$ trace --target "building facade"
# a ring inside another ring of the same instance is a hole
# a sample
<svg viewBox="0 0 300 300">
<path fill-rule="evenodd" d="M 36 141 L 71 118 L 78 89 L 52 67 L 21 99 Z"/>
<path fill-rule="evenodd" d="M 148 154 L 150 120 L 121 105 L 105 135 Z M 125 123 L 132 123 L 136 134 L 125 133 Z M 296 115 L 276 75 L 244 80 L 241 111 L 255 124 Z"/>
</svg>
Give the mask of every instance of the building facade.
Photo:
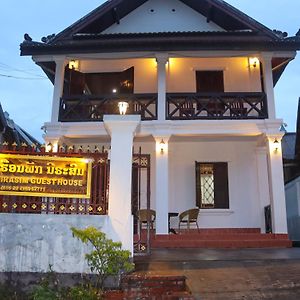
<svg viewBox="0 0 300 300">
<path fill-rule="evenodd" d="M 123 243 L 124 248 L 133 251 L 133 214 L 132 195 L 135 191 L 134 182 L 139 185 L 138 208 L 150 208 L 156 211 L 155 229 L 156 235 L 169 235 L 169 212 L 179 213 L 195 207 L 200 208 L 198 223 L 201 229 L 253 229 L 266 233 L 265 207 L 271 206 L 273 235 L 286 238 L 287 228 L 281 146 L 282 133 L 279 129 L 283 121 L 276 117 L 274 87 L 289 63 L 293 60 L 300 45 L 299 36 L 287 37 L 285 33 L 270 30 L 223 1 L 209 0 L 196 1 L 158 0 L 140 1 L 112 0 L 105 3 L 57 35 L 45 37 L 41 42 L 32 41 L 28 34 L 21 46 L 21 55 L 31 55 L 34 61 L 42 68 L 54 85 L 51 121 L 44 123 L 46 144 L 51 143 L 55 149 L 61 144 L 83 148 L 103 146 L 110 151 L 109 200 L 107 215 L 98 216 L 106 224 L 102 228 L 110 237 Z M 150 173 L 134 178 L 132 164 L 133 149 L 141 149 L 141 153 L 149 155 Z M 119 115 L 119 105 L 128 107 L 125 115 Z M 179 222 L 174 218 L 172 228 Z"/>
</svg>

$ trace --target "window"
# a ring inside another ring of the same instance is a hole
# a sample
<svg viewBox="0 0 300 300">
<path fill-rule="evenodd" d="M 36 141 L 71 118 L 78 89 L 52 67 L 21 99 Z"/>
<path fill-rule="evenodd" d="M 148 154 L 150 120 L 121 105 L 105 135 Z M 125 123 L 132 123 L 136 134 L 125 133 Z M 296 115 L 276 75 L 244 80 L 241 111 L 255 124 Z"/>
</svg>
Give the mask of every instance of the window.
<svg viewBox="0 0 300 300">
<path fill-rule="evenodd" d="M 134 90 L 134 66 L 122 72 L 91 73 L 82 73 L 78 71 L 70 70 L 66 67 L 64 93 L 64 95 L 80 95 L 84 94 L 91 95 L 109 95 L 115 92 L 119 94 L 133 94 Z"/>
<path fill-rule="evenodd" d="M 196 205 L 200 208 L 213 208 L 228 209 L 229 207 L 228 177 L 228 164 L 223 162 L 213 163 L 207 163 L 195 162 L 196 188 Z"/>
<path fill-rule="evenodd" d="M 219 93 L 224 92 L 224 78 L 223 71 L 196 71 L 196 89 L 197 93 L 210 93 L 214 92 Z"/>
</svg>

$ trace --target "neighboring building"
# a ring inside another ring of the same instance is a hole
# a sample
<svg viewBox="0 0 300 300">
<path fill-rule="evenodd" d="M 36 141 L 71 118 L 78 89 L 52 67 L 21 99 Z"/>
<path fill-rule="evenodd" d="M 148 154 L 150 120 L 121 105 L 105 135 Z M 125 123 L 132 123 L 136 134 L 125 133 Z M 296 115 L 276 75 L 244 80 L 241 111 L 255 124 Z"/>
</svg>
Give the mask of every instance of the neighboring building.
<svg viewBox="0 0 300 300">
<path fill-rule="evenodd" d="M 287 216 L 288 224 L 288 231 L 290 239 L 294 241 L 300 241 L 300 98 L 299 100 L 298 108 L 297 127 L 297 131 L 295 134 L 291 133 L 284 137 L 287 142 L 292 147 L 286 147 L 286 155 L 283 160 L 286 177 L 285 191 L 286 199 Z"/>
<path fill-rule="evenodd" d="M 21 147 L 22 144 L 26 144 L 26 146 L 33 146 L 33 145 L 38 148 L 40 147 L 40 142 L 33 137 L 23 129 L 19 126 L 11 119 L 10 120 L 9 115 L 8 113 L 3 111 L 1 104 L 0 105 L 0 143 L 2 144 L 6 142 L 6 143 L 11 144 L 16 143 L 17 147 Z"/>
<path fill-rule="evenodd" d="M 45 123 L 45 141 L 55 146 L 65 144 L 86 149 L 88 145 L 111 147 L 108 213 L 97 217 L 79 217 L 75 220 L 81 224 L 104 224 L 103 229 L 110 237 L 121 241 L 126 249 L 133 251 L 133 214 L 139 208 L 153 208 L 156 212 L 155 227 L 157 238 L 168 235 L 168 213 L 185 211 L 196 206 L 200 207 L 199 228 L 218 229 L 221 234 L 229 230 L 250 233 L 239 245 L 248 246 L 253 232 L 266 233 L 264 208 L 270 205 L 272 214 L 273 245 L 288 246 L 281 144 L 282 133 L 279 129 L 283 121 L 275 116 L 274 87 L 300 47 L 299 36 L 287 37 L 285 33 L 271 30 L 221 0 L 186 1 L 170 0 L 161 1 L 113 0 L 105 3 L 60 33 L 35 42 L 27 34 L 21 46 L 21 54 L 31 56 L 47 75 L 54 85 L 51 121 Z M 136 176 L 136 171 L 132 172 L 132 147 L 150 155 L 150 160 L 143 161 L 144 165 L 150 165 L 151 175 Z M 68 254 L 69 265 L 62 261 L 57 268 L 65 272 L 77 270 L 77 263 L 71 264 L 72 255 Z M 127 102 L 127 115 L 118 115 L 118 102 Z M 66 215 L 64 219 L 70 225 L 74 219 Z M 137 202 L 131 205 L 132 195 L 138 195 Z M 49 217 L 52 223 L 56 216 L 39 215 L 45 219 Z"/>
</svg>

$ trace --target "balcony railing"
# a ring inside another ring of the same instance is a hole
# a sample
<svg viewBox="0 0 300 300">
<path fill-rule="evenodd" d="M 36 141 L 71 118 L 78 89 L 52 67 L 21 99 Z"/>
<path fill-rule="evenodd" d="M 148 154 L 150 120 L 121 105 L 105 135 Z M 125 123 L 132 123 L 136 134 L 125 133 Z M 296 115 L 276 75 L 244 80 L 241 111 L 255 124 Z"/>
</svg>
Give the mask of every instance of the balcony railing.
<svg viewBox="0 0 300 300">
<path fill-rule="evenodd" d="M 59 121 L 64 122 L 73 122 L 96 121 L 102 121 L 105 114 L 119 114 L 118 102 L 122 101 L 126 101 L 129 105 L 127 112 L 127 114 L 134 114 L 141 115 L 141 120 L 157 120 L 157 94 L 125 94 L 123 95 L 97 96 L 86 95 L 62 97 L 61 99 L 59 117 Z"/>
<path fill-rule="evenodd" d="M 210 119 L 264 119 L 268 118 L 266 95 L 263 93 L 171 93 L 173 94 L 168 93 L 167 96 L 166 110 L 167 108 L 166 117 L 169 120 L 187 120 Z"/>
</svg>

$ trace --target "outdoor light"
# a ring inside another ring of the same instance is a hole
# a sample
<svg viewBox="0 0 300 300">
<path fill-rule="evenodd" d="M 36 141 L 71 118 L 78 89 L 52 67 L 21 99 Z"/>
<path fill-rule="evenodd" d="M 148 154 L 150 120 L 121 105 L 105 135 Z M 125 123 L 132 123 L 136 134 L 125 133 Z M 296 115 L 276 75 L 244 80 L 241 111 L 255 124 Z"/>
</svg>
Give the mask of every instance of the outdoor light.
<svg viewBox="0 0 300 300">
<path fill-rule="evenodd" d="M 46 147 L 46 152 L 52 152 L 53 148 L 53 145 L 50 143 L 48 143 Z"/>
<path fill-rule="evenodd" d="M 277 153 L 279 149 L 279 142 L 276 138 L 273 143 L 274 145 L 274 153 Z"/>
<path fill-rule="evenodd" d="M 163 139 L 162 139 L 159 145 L 160 146 L 160 150 L 161 154 L 163 154 L 165 150 L 166 146 L 166 145 Z"/>
<path fill-rule="evenodd" d="M 259 63 L 259 59 L 256 57 L 250 57 L 249 60 L 249 66 L 255 68 L 256 68 Z"/>
<path fill-rule="evenodd" d="M 69 62 L 69 66 L 68 64 L 69 68 L 69 69 L 74 70 L 78 70 L 79 68 L 79 61 L 77 60 L 72 60 L 70 61 Z"/>
<path fill-rule="evenodd" d="M 128 107 L 130 105 L 126 102 L 120 102 L 118 103 L 119 111 L 120 115 L 125 115 Z"/>
<path fill-rule="evenodd" d="M 112 93 L 117 93 L 117 89 L 115 87 L 112 91 Z"/>
</svg>

